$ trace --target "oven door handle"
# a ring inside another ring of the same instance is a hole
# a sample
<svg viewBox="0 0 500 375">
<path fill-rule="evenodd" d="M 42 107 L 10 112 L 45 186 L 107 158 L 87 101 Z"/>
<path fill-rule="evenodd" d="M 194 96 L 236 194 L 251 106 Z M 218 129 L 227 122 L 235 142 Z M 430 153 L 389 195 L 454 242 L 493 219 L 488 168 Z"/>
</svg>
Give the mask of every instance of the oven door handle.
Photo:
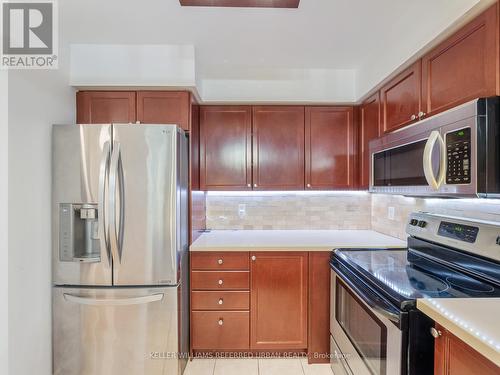
<svg viewBox="0 0 500 375">
<path fill-rule="evenodd" d="M 366 305 L 401 328 L 401 320 L 400 311 L 396 309 L 393 305 L 388 302 L 374 291 L 373 291 L 367 286 L 364 288 L 354 284 L 351 280 L 336 267 L 332 265 L 332 267 L 337 274 L 341 278 L 342 282 L 352 290 L 355 294 L 359 296 Z"/>
</svg>

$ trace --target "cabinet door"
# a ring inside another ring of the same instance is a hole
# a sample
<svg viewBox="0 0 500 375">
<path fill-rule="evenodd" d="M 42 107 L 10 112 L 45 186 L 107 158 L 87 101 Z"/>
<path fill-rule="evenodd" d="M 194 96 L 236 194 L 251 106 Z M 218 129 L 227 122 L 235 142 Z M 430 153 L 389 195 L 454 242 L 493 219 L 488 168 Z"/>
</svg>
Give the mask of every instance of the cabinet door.
<svg viewBox="0 0 500 375">
<path fill-rule="evenodd" d="M 304 121 L 304 107 L 298 106 L 255 106 L 253 110 L 253 190 L 304 190 L 304 134 L 305 130 Z"/>
<path fill-rule="evenodd" d="M 252 179 L 251 174 L 251 134 L 252 130 L 251 113 L 251 107 L 239 106 L 205 106 L 201 108 L 200 133 L 200 184 L 201 190 L 251 190 Z"/>
<path fill-rule="evenodd" d="M 256 252 L 251 254 L 251 332 L 250 339 L 251 349 L 307 349 L 308 288 L 308 252 Z"/>
<path fill-rule="evenodd" d="M 137 120 L 144 124 L 176 124 L 186 131 L 190 131 L 190 126 L 189 122 L 190 116 L 190 92 L 162 91 L 139 91 L 137 94 Z"/>
<path fill-rule="evenodd" d="M 423 107 L 429 116 L 475 98 L 495 95 L 497 84 L 497 24 L 497 5 L 494 5 L 455 34 L 422 58 L 423 94 Z"/>
<path fill-rule="evenodd" d="M 359 175 L 360 188 L 368 189 L 370 181 L 370 163 L 369 142 L 373 139 L 379 137 L 380 133 L 379 124 L 380 126 L 380 94 L 377 92 L 363 103 L 360 107 L 360 124 L 359 139 L 360 149 L 359 153 L 360 157 L 359 162 L 360 177 Z"/>
<path fill-rule="evenodd" d="M 442 327 L 437 324 L 436 329 L 441 332 L 441 336 L 435 340 L 435 350 L 434 375 L 462 375 L 467 374 L 498 375 L 500 372 L 500 368 L 462 341 Z"/>
<path fill-rule="evenodd" d="M 135 123 L 136 119 L 136 92 L 116 91 L 105 92 L 101 91 L 81 91 L 77 93 L 77 124 L 99 124 L 122 123 Z"/>
<path fill-rule="evenodd" d="M 355 140 L 353 122 L 353 107 L 307 107 L 305 111 L 305 169 L 306 189 L 339 189 L 352 188 L 354 184 L 354 150 Z"/>
<path fill-rule="evenodd" d="M 405 126 L 413 122 L 418 119 L 418 115 L 420 111 L 421 93 L 421 60 L 395 77 L 381 89 L 382 113 L 382 124 L 384 132 L 389 132 Z"/>
</svg>

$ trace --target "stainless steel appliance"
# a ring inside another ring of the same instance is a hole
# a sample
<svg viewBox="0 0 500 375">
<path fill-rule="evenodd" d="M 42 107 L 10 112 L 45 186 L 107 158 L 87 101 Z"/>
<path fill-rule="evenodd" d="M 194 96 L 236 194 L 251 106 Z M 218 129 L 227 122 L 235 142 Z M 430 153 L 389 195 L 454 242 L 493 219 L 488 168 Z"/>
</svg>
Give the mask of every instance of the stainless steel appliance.
<svg viewBox="0 0 500 375">
<path fill-rule="evenodd" d="M 414 124 L 414 125 L 386 135 L 370 142 L 370 192 L 376 192 L 417 196 L 486 197 L 500 198 L 500 99 L 496 97 L 478 99 Z"/>
<path fill-rule="evenodd" d="M 186 134 L 175 125 L 54 125 L 53 130 L 53 169 L 52 206 L 53 242 L 53 374 L 61 375 L 181 374 L 186 364 L 189 349 L 188 222 L 188 155 Z"/>
<path fill-rule="evenodd" d="M 348 374 L 359 375 L 417 375 L 433 373 L 434 343 L 431 331 L 434 322 L 416 309 L 416 300 L 420 298 L 467 298 L 500 297 L 500 223 L 477 221 L 425 213 L 412 213 L 407 226 L 408 240 L 407 249 L 337 249 L 331 255 L 331 311 L 330 322 L 331 344 L 331 365 L 336 375 Z"/>
</svg>

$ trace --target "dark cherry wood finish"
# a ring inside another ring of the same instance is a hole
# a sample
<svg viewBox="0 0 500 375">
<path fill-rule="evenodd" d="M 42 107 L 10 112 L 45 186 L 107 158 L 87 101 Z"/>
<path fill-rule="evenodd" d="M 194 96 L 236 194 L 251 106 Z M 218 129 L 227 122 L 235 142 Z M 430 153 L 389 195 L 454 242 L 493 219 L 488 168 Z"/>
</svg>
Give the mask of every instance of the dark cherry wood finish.
<svg viewBox="0 0 500 375">
<path fill-rule="evenodd" d="M 189 139 L 190 145 L 190 182 L 191 190 L 200 190 L 200 157 L 199 153 L 200 147 L 200 106 L 196 102 L 192 102 L 191 107 L 191 114 Z"/>
<path fill-rule="evenodd" d="M 250 295 L 249 291 L 194 291 L 192 294 L 192 310 L 249 310 L 250 306 Z"/>
<path fill-rule="evenodd" d="M 496 375 L 500 374 L 500 367 L 496 366 L 495 364 L 441 326 L 437 325 L 435 326 L 443 335 L 435 340 L 435 350 L 434 375 L 464 375 L 469 374 Z"/>
<path fill-rule="evenodd" d="M 242 290 L 249 289 L 249 281 L 250 279 L 248 271 L 192 271 L 191 276 L 192 290 Z"/>
<path fill-rule="evenodd" d="M 382 118 L 382 131 L 389 132 L 398 129 L 416 121 L 421 107 L 421 62 L 420 60 L 398 75 L 381 88 Z"/>
<path fill-rule="evenodd" d="M 251 161 L 252 149 L 252 116 L 251 107 L 241 106 L 204 106 L 201 108 L 200 129 L 200 186 L 202 190 L 252 190 L 252 177 Z"/>
<path fill-rule="evenodd" d="M 306 190 L 317 189 L 325 190 L 332 189 L 349 189 L 354 187 L 355 161 L 355 130 L 353 124 L 353 107 L 306 107 L 305 112 L 305 176 Z"/>
<path fill-rule="evenodd" d="M 191 100 L 189 92 L 183 91 L 139 91 L 137 94 L 137 120 L 146 124 L 176 124 L 186 131 L 190 130 L 189 124 Z"/>
<path fill-rule="evenodd" d="M 254 106 L 253 112 L 253 190 L 304 190 L 304 107 L 300 106 Z"/>
<path fill-rule="evenodd" d="M 359 113 L 360 117 L 359 136 L 359 186 L 362 189 L 368 189 L 370 180 L 370 163 L 369 142 L 374 139 L 380 136 L 380 96 L 378 92 L 369 98 L 360 106 Z"/>
<path fill-rule="evenodd" d="M 193 252 L 191 258 L 191 266 L 192 270 L 249 270 L 249 252 Z"/>
<path fill-rule="evenodd" d="M 330 322 L 330 267 L 329 263 L 330 257 L 330 252 L 309 252 L 309 302 L 308 337 L 308 357 L 309 363 L 329 363 L 330 341 L 329 342 Z"/>
<path fill-rule="evenodd" d="M 308 252 L 255 252 L 250 255 L 257 257 L 251 263 L 251 319 L 250 348 L 255 349 L 307 349 L 308 288 Z"/>
<path fill-rule="evenodd" d="M 193 311 L 191 326 L 194 333 L 192 336 L 192 349 L 220 349 L 241 350 L 249 348 L 249 311 Z"/>
<path fill-rule="evenodd" d="M 195 6 L 218 7 L 258 7 L 281 8 L 298 8 L 299 6 L 300 0 L 180 0 L 180 4 L 183 6 Z"/>
<path fill-rule="evenodd" d="M 495 95 L 497 88 L 497 82 L 498 68 L 497 64 L 498 50 L 498 20 L 497 3 L 423 57 L 422 61 L 423 99 L 423 107 L 427 115 L 432 115 L 475 98 Z"/>
<path fill-rule="evenodd" d="M 81 91 L 76 93 L 77 124 L 98 124 L 121 123 L 135 123 L 136 119 L 136 93 L 127 91 L 104 92 L 100 91 Z"/>
</svg>

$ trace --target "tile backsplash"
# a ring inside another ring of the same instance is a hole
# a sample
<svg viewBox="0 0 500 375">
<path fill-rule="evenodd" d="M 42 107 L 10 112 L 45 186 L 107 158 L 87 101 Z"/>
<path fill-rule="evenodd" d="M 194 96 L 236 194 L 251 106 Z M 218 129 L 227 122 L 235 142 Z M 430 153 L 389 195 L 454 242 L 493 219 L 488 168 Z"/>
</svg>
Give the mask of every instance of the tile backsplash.
<svg viewBox="0 0 500 375">
<path fill-rule="evenodd" d="M 484 199 L 441 199 L 433 198 L 429 199 L 413 198 L 397 196 L 372 194 L 371 198 L 372 202 L 371 216 L 372 214 L 372 229 L 382 233 L 403 239 L 406 239 L 405 228 L 406 222 L 409 214 L 414 211 L 425 211 L 434 213 L 454 216 L 500 222 L 500 200 Z M 389 219 L 389 212 L 394 209 L 394 218 Z"/>
<path fill-rule="evenodd" d="M 320 193 L 316 194 L 312 192 L 304 193 L 258 193 L 254 192 L 250 194 L 208 194 L 206 203 L 207 229 L 370 229 L 371 225 L 370 213 L 371 209 L 371 199 L 369 194 L 356 192 Z"/>
<path fill-rule="evenodd" d="M 230 229 L 370 229 L 402 239 L 406 238 L 405 227 L 408 216 L 412 211 L 426 211 L 449 215 L 495 221 L 500 222 L 500 200 L 464 199 L 424 199 L 399 196 L 371 194 L 359 192 L 315 192 L 257 193 L 229 193 L 220 192 L 216 193 L 208 193 L 206 197 L 206 229 L 222 230 Z"/>
</svg>

